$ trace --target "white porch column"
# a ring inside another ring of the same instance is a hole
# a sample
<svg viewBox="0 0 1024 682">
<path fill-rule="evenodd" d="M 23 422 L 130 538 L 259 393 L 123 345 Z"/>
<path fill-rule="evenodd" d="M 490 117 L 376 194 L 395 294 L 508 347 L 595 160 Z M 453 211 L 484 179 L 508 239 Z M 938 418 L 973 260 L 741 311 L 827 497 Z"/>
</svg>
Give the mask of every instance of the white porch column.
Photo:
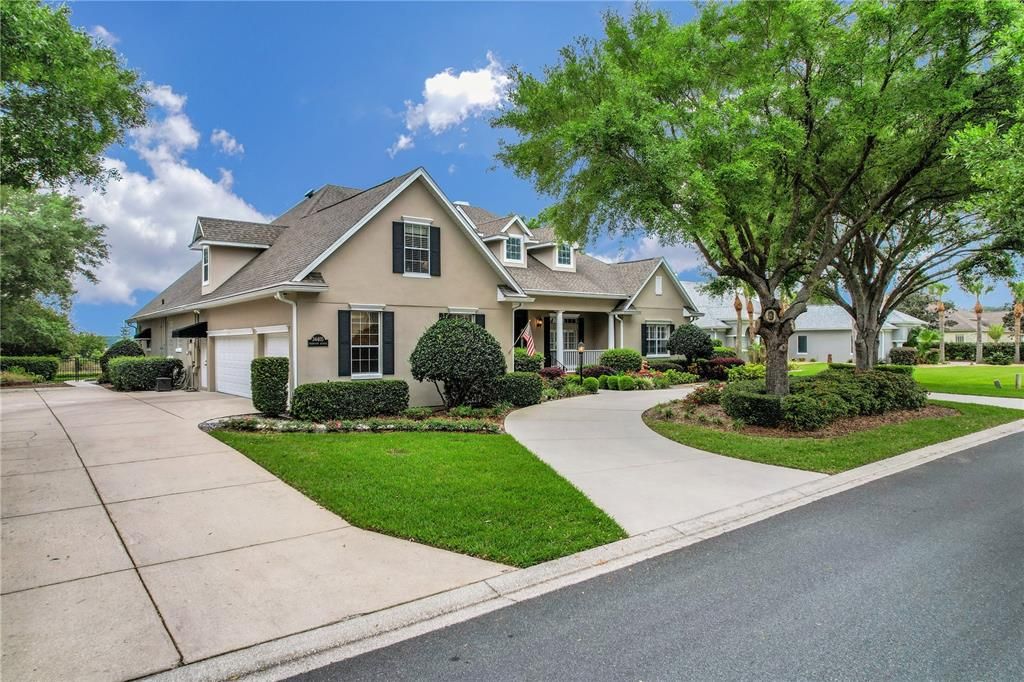
<svg viewBox="0 0 1024 682">
<path fill-rule="evenodd" d="M 619 341 L 617 347 L 620 348 L 626 348 L 624 337 L 624 319 L 619 317 Z"/>
<path fill-rule="evenodd" d="M 614 316 L 611 312 L 608 315 L 608 348 L 612 349 L 616 347 L 615 342 Z"/>
<path fill-rule="evenodd" d="M 556 332 L 557 336 L 556 341 L 556 358 L 559 365 L 560 366 L 564 367 L 564 344 L 563 323 L 564 311 L 559 310 L 556 314 Z"/>
</svg>

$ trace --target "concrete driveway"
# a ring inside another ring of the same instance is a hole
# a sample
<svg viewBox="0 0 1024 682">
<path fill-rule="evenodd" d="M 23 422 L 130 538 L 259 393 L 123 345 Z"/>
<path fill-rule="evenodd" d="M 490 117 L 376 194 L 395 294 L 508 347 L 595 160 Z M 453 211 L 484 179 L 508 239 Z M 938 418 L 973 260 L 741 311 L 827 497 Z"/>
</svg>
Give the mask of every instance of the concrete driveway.
<svg viewBox="0 0 1024 682">
<path fill-rule="evenodd" d="M 207 418 L 253 411 L 248 400 L 215 393 L 118 394 L 93 385 L 2 393 L 2 449 L 0 453 L 0 493 L 2 497 L 2 597 L 2 668 L 6 680 L 125 680 L 313 628 L 488 578 L 509 569 L 500 565 L 355 528 L 281 482 L 242 455 L 195 428 Z"/>
<path fill-rule="evenodd" d="M 662 437 L 642 423 L 642 412 L 656 404 L 684 397 L 692 388 L 633 392 L 603 391 L 595 395 L 555 401 L 515 411 L 506 420 L 506 430 L 586 494 L 596 504 L 612 516 L 631 535 L 674 524 L 825 477 L 821 474 L 739 460 L 691 448 Z"/>
</svg>

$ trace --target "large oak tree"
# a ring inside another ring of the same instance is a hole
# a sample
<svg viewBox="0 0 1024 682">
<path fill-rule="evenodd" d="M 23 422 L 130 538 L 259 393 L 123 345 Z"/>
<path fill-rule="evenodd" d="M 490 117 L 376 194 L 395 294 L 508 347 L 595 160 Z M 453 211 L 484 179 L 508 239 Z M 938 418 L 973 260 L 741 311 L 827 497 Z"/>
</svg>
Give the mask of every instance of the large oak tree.
<svg viewBox="0 0 1024 682">
<path fill-rule="evenodd" d="M 718 276 L 737 278 L 752 287 L 762 303 L 758 331 L 765 345 L 768 390 L 779 395 L 788 392 L 787 352 L 794 325 L 835 258 L 880 214 L 909 193 L 923 194 L 919 179 L 944 158 L 949 139 L 968 122 L 982 122 L 980 94 L 998 87 L 1007 77 L 992 59 L 998 34 L 1021 20 L 1021 9 L 1015 1 L 985 2 L 746 2 L 704 6 L 697 20 L 677 27 L 665 14 L 639 8 L 628 18 L 608 13 L 602 40 L 582 39 L 562 50 L 561 60 L 538 77 L 514 70 L 511 106 L 494 121 L 518 133 L 518 139 L 503 143 L 498 158 L 554 199 L 543 215 L 565 239 L 581 242 L 603 230 L 643 230 L 667 243 L 681 242 L 695 245 Z M 865 177 L 870 177 L 855 203 L 849 199 Z M 795 292 L 787 307 L 782 307 L 782 288 Z"/>
</svg>

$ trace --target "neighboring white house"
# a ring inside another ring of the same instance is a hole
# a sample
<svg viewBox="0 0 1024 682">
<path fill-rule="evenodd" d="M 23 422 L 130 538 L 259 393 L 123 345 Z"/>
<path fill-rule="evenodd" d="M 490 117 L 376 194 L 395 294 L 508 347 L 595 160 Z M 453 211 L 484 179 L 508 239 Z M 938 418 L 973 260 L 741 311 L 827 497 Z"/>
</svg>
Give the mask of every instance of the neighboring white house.
<svg viewBox="0 0 1024 682">
<path fill-rule="evenodd" d="M 837 305 L 810 305 L 805 313 L 798 317 L 795 324 L 796 330 L 789 342 L 789 357 L 793 360 L 824 361 L 847 362 L 854 359 L 854 321 L 845 310 Z M 711 297 L 701 290 L 701 282 L 681 281 L 682 285 L 698 310 L 703 311 L 703 316 L 695 320 L 695 324 L 704 329 L 715 339 L 735 348 L 737 320 L 732 296 Z M 926 325 L 924 321 L 897 311 L 892 314 L 883 325 L 879 342 L 879 358 L 886 359 L 891 348 L 902 345 L 906 341 L 911 329 Z M 749 322 L 743 299 L 740 351 L 747 351 L 749 344 Z M 754 299 L 754 319 L 759 315 L 759 303 Z"/>
</svg>

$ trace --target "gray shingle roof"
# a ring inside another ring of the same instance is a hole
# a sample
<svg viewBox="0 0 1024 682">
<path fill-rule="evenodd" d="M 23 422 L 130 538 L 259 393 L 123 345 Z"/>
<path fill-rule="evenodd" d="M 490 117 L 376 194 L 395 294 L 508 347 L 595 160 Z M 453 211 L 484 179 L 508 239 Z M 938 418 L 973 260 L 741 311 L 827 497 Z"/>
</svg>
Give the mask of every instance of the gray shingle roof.
<svg viewBox="0 0 1024 682">
<path fill-rule="evenodd" d="M 171 309 L 197 301 L 201 298 L 201 263 L 197 263 L 138 311 L 133 317 L 143 316 Z"/>
<path fill-rule="evenodd" d="M 202 232 L 201 238 L 205 240 L 271 246 L 283 230 L 287 229 L 285 225 L 271 225 L 267 224 L 207 217 L 198 217 L 197 221 Z"/>
<path fill-rule="evenodd" d="M 493 221 L 500 219 L 503 216 L 478 207 L 469 205 L 459 204 L 459 207 L 465 215 L 467 215 L 474 224 L 478 226 L 482 223 Z"/>
<path fill-rule="evenodd" d="M 653 259 L 613 264 L 606 263 L 578 251 L 576 255 L 576 272 L 553 270 L 534 257 L 528 256 L 527 268 L 510 268 L 510 274 L 523 289 L 535 291 L 558 291 L 597 294 L 613 294 L 623 298 L 629 298 L 637 291 L 660 263 L 660 259 Z"/>
</svg>

